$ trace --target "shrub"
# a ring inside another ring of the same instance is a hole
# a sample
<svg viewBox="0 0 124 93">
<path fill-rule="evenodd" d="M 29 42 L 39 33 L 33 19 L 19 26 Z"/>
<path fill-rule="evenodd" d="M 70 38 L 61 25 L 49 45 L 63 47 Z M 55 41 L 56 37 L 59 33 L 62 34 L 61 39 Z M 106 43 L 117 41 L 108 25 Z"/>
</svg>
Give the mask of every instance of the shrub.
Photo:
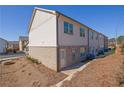
<svg viewBox="0 0 124 93">
<path fill-rule="evenodd" d="M 36 59 L 32 58 L 28 56 L 27 59 L 34 63 L 39 64 L 41 63 Z"/>
</svg>

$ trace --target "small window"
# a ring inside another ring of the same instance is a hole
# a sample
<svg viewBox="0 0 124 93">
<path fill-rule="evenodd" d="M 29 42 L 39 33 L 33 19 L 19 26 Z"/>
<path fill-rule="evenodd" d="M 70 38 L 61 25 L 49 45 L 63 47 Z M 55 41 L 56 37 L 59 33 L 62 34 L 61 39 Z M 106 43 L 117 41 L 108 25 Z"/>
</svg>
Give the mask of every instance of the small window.
<svg viewBox="0 0 124 93">
<path fill-rule="evenodd" d="M 64 33 L 71 34 L 73 34 L 73 25 L 67 22 L 64 22 Z"/>
<path fill-rule="evenodd" d="M 66 22 L 64 22 L 64 33 L 68 33 L 68 23 Z"/>
<path fill-rule="evenodd" d="M 81 28 L 80 29 L 80 37 L 85 37 L 85 29 Z"/>
<path fill-rule="evenodd" d="M 73 34 L 73 25 L 71 24 L 69 24 L 69 32 Z"/>
<path fill-rule="evenodd" d="M 81 47 L 80 50 L 80 57 L 85 56 L 85 53 L 86 51 L 84 47 Z"/>
</svg>

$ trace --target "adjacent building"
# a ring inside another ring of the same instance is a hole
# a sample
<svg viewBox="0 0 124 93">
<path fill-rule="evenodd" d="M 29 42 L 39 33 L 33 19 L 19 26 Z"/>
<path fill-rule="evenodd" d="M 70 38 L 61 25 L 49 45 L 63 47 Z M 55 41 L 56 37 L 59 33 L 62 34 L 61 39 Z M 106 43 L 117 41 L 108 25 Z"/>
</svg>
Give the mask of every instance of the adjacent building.
<svg viewBox="0 0 124 93">
<path fill-rule="evenodd" d="M 107 43 L 107 37 L 104 35 L 98 32 L 79 22 L 57 11 L 50 10 L 39 8 L 35 8 L 33 12 L 33 13 L 29 28 L 29 55 L 33 58 L 37 59 L 50 68 L 55 70 L 57 71 L 61 70 L 65 67 L 69 66 L 73 64 L 78 63 L 86 59 L 86 55 L 88 54 L 92 54 L 96 55 L 99 50 L 104 49 Z"/>
<path fill-rule="evenodd" d="M 19 39 L 19 51 L 26 51 L 27 49 L 28 41 L 28 37 L 26 36 L 20 36 Z"/>
<path fill-rule="evenodd" d="M 0 54 L 6 53 L 7 51 L 7 44 L 8 46 L 7 40 L 0 38 Z"/>
<path fill-rule="evenodd" d="M 108 47 L 111 48 L 115 48 L 116 46 L 116 39 L 114 38 L 112 38 L 108 40 Z"/>
<path fill-rule="evenodd" d="M 19 49 L 19 41 L 8 41 L 8 50 L 13 51 L 14 50 L 18 51 Z"/>
</svg>

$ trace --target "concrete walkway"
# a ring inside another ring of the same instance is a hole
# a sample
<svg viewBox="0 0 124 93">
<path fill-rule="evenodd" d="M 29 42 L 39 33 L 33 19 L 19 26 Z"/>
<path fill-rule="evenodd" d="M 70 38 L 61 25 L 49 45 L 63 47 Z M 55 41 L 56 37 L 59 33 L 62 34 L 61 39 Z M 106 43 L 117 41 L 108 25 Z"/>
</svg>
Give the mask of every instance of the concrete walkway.
<svg viewBox="0 0 124 93">
<path fill-rule="evenodd" d="M 17 56 L 19 57 L 15 57 L 5 58 L 0 59 L 0 62 L 8 60 L 16 59 L 21 57 L 25 57 L 23 56 Z"/>
<path fill-rule="evenodd" d="M 2 61 L 14 59 L 22 57 L 26 56 L 25 55 L 25 53 L 20 52 L 16 53 L 4 54 L 0 55 L 0 63 Z"/>
<path fill-rule="evenodd" d="M 59 87 L 63 84 L 64 81 L 69 80 L 67 81 L 71 80 L 75 73 L 79 72 L 77 71 L 82 71 L 84 69 L 92 62 L 94 62 L 92 61 L 90 62 L 85 63 L 81 63 L 65 68 L 67 69 L 63 69 L 66 70 L 61 72 L 68 75 L 69 75 L 69 76 L 55 85 L 52 86 Z M 95 59 L 94 58 L 94 60 L 95 60 Z"/>
<path fill-rule="evenodd" d="M 77 71 L 80 71 L 86 67 L 90 62 L 94 60 L 91 60 L 89 62 L 87 61 L 87 62 L 81 62 L 77 64 L 75 64 L 68 67 L 64 68 L 63 71 L 61 71 L 63 73 L 68 75 L 71 75 L 77 72 Z M 94 59 L 95 60 L 95 59 Z"/>
</svg>

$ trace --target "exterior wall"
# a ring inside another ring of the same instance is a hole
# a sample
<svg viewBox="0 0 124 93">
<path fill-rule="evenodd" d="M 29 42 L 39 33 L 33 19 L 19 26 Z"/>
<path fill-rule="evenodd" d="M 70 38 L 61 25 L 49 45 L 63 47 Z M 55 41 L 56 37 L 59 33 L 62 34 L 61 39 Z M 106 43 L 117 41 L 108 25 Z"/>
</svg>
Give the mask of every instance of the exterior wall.
<svg viewBox="0 0 124 93">
<path fill-rule="evenodd" d="M 27 41 L 28 40 L 20 40 L 19 43 L 19 49 L 20 51 L 24 51 L 26 47 Z"/>
<path fill-rule="evenodd" d="M 60 50 L 63 49 L 65 49 L 67 57 L 66 58 L 66 65 L 65 63 L 66 66 L 65 67 L 78 63 L 79 63 L 87 58 L 84 56 L 81 58 L 80 55 L 80 47 L 85 47 L 87 52 L 87 47 L 85 46 L 62 46 L 58 49 Z M 74 48 L 76 51 L 76 61 L 74 61 L 72 57 L 72 52 Z M 59 57 L 59 61 L 60 65 L 61 65 L 61 59 Z M 60 66 L 58 66 L 60 67 L 62 66 Z M 63 68 L 59 68 L 61 69 Z M 61 51 L 59 51 L 59 52 L 60 52 Z"/>
<path fill-rule="evenodd" d="M 33 19 L 29 34 L 29 46 L 55 46 L 53 47 L 57 46 L 57 43 L 56 40 L 57 42 L 56 38 L 57 40 L 56 35 L 57 34 L 56 31 L 57 33 L 56 28 L 56 15 L 44 12 L 36 9 L 37 10 L 33 10 L 36 11 Z"/>
<path fill-rule="evenodd" d="M 108 39 L 105 35 L 104 40 L 104 47 L 105 49 L 108 48 Z"/>
<path fill-rule="evenodd" d="M 73 64 L 78 63 L 86 59 L 86 56 L 80 57 L 80 47 L 82 47 L 86 48 L 86 52 L 87 54 L 88 42 L 88 28 L 68 18 L 64 16 L 60 15 L 58 21 L 58 38 L 59 50 L 64 49 L 66 50 L 66 65 L 65 67 L 69 66 Z M 69 22 L 67 23 L 73 24 L 73 32 L 72 36 L 71 34 L 64 33 L 64 22 Z M 80 29 L 81 27 L 85 29 L 85 37 L 80 37 Z M 74 62 L 72 58 L 72 50 L 75 49 L 76 51 L 76 61 Z M 61 60 L 59 57 L 59 64 L 61 65 Z M 60 67 L 62 66 L 60 66 L 58 66 Z M 61 69 L 63 68 L 59 68 Z M 60 55 L 59 56 L 60 58 Z"/>
<path fill-rule="evenodd" d="M 57 41 L 56 43 L 57 39 L 57 34 L 56 27 L 57 29 L 56 24 L 56 15 L 35 9 L 34 12 L 35 10 L 34 18 L 32 20 L 32 24 L 30 28 L 29 35 L 29 42 L 28 47 L 29 45 L 29 56 L 30 56 L 35 59 L 38 59 L 41 63 L 50 68 L 56 71 L 57 71 Z"/>
<path fill-rule="evenodd" d="M 19 50 L 19 42 L 17 41 L 9 41 L 8 44 L 8 49 L 10 49 L 15 50 L 13 49 L 18 50 Z"/>
<path fill-rule="evenodd" d="M 99 47 L 100 49 L 104 49 L 104 37 L 101 33 L 99 36 Z"/>
<path fill-rule="evenodd" d="M 62 46 L 73 46 L 82 45 L 80 46 L 84 45 L 87 46 L 88 44 L 87 40 L 88 38 L 87 39 L 88 33 L 87 29 L 88 30 L 87 28 L 83 26 L 78 23 L 77 23 L 66 17 L 60 15 L 58 25 L 59 29 L 58 34 L 59 39 L 58 37 L 59 45 Z M 73 35 L 71 35 L 64 33 L 64 21 L 68 22 L 69 23 L 73 24 Z M 80 37 L 80 27 L 83 27 L 85 30 L 85 37 Z"/>
<path fill-rule="evenodd" d="M 7 45 L 7 41 L 5 41 L 5 40 L 0 38 L 0 53 L 5 53 L 6 51 Z"/>
<path fill-rule="evenodd" d="M 94 54 L 96 55 L 98 50 L 99 50 L 99 37 L 98 38 L 97 40 L 97 36 L 100 36 L 98 35 L 100 34 L 91 30 L 89 30 L 89 53 Z M 92 33 L 93 35 L 93 40 L 92 37 Z"/>
<path fill-rule="evenodd" d="M 39 61 L 46 66 L 56 71 L 57 71 L 57 51 L 56 47 L 45 47 L 33 46 L 29 46 L 29 53 L 32 58 L 38 59 L 38 61 Z"/>
</svg>

